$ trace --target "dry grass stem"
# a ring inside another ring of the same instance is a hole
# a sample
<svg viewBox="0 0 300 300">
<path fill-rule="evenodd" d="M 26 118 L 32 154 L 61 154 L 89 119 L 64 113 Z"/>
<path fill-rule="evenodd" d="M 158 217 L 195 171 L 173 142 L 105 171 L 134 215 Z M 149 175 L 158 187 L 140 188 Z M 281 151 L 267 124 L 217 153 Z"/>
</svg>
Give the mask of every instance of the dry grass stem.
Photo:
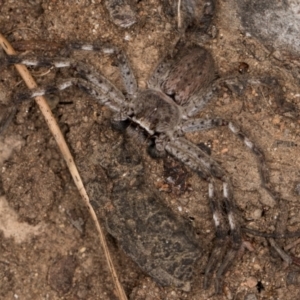
<svg viewBox="0 0 300 300">
<path fill-rule="evenodd" d="M 178 25 L 178 29 L 181 29 L 182 25 L 181 10 L 181 0 L 178 0 L 177 11 L 177 17 Z"/>
</svg>

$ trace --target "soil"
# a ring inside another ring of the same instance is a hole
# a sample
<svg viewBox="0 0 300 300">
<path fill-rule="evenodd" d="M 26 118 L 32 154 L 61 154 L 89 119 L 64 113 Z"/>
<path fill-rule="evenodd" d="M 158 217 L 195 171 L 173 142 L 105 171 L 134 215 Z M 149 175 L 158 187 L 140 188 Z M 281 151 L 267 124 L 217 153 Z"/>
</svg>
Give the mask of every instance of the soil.
<svg viewBox="0 0 300 300">
<path fill-rule="evenodd" d="M 40 112 L 33 101 L 25 101 L 17 106 L 17 114 L 0 138 L 1 192 L 0 207 L 0 299 L 116 299 L 114 288 L 93 223 L 77 191 L 65 164 Z M 237 211 L 242 225 L 266 232 L 299 231 L 300 166 L 299 151 L 300 140 L 299 103 L 299 57 L 287 55 L 288 49 L 281 55 L 242 31 L 233 1 L 218 1 L 214 37 L 203 45 L 210 51 L 215 59 L 219 77 L 231 76 L 234 80 L 224 86 L 199 116 L 208 118 L 217 116 L 233 121 L 240 126 L 250 139 L 264 151 L 273 189 L 281 195 L 282 200 L 276 203 L 261 186 L 256 157 L 226 127 L 190 134 L 186 137 L 197 144 L 210 146 L 211 156 L 225 168 L 232 180 Z M 201 243 L 203 254 L 195 268 L 191 291 L 185 292 L 173 287 L 161 287 L 142 271 L 123 252 L 116 241 L 107 233 L 108 244 L 121 282 L 129 299 L 299 299 L 299 266 L 286 264 L 271 247 L 267 239 L 243 234 L 244 240 L 249 242 L 248 249 L 236 259 L 224 277 L 222 294 L 215 296 L 213 283 L 208 290 L 203 290 L 203 275 L 206 263 L 214 244 L 215 233 L 207 197 L 207 183 L 169 157 L 153 160 L 140 145 L 145 177 L 153 192 L 158 193 L 170 210 L 191 223 L 197 234 L 197 242 Z M 0 0 L 0 30 L 17 49 L 39 56 L 60 56 L 62 46 L 74 41 L 96 42 L 103 41 L 114 44 L 126 52 L 137 77 L 139 88 L 145 88 L 147 79 L 161 58 L 172 51 L 179 36 L 176 20 L 165 13 L 161 0 L 139 1 L 136 5 L 138 22 L 130 28 L 121 28 L 112 23 L 103 2 L 91 0 L 66 1 L 54 0 Z M 110 183 L 109 178 L 101 166 L 113 159 L 108 154 L 124 137 L 110 127 L 111 112 L 75 87 L 48 98 L 85 183 L 92 179 L 91 172 L 102 182 L 105 190 Z M 74 59 L 83 60 L 97 68 L 124 92 L 120 74 L 111 57 L 106 54 L 77 51 L 70 54 Z M 9 106 L 14 94 L 27 90 L 14 67 L 1 68 L 0 81 L 0 107 Z M 44 68 L 30 68 L 40 86 L 68 77 L 69 71 Z M 292 258 L 300 255 L 299 239 L 279 239 L 278 243 Z M 97 199 L 91 199 L 104 228 L 105 209 Z M 173 172 L 178 169 L 178 178 Z"/>
</svg>

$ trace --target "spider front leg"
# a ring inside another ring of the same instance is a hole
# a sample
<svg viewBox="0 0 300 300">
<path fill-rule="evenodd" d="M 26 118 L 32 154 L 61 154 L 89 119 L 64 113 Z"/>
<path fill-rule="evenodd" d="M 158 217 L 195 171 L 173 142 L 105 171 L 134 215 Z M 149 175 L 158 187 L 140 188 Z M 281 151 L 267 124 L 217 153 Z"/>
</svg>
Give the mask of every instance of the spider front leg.
<svg viewBox="0 0 300 300">
<path fill-rule="evenodd" d="M 53 66 L 57 68 L 70 67 L 74 68 L 82 78 L 70 78 L 56 85 L 40 88 L 18 95 L 16 100 L 17 102 L 24 99 L 56 92 L 57 91 L 62 90 L 72 85 L 76 85 L 99 101 L 100 104 L 110 107 L 113 111 L 120 112 L 121 107 L 126 106 L 126 100 L 123 94 L 106 78 L 92 67 L 80 62 L 77 62 L 71 59 L 61 58 L 40 58 L 26 57 L 18 55 L 8 56 L 0 62 L 0 65 L 23 64 L 29 66 Z M 136 82 L 129 65 L 127 66 L 126 57 L 119 52 L 119 56 L 121 68 L 121 73 L 125 82 L 127 82 L 128 93 L 133 93 L 136 89 Z M 90 45 L 81 45 L 82 49 L 90 50 Z M 79 47 L 78 44 L 76 49 Z"/>
<path fill-rule="evenodd" d="M 11 55 L 0 60 L 0 66 L 5 66 L 15 64 L 23 64 L 29 66 L 39 66 L 43 67 L 52 66 L 56 68 L 71 67 L 75 68 L 80 75 L 80 76 L 97 85 L 101 88 L 105 84 L 116 89 L 112 83 L 107 84 L 108 80 L 106 79 L 93 68 L 83 63 L 79 63 L 74 60 L 66 58 L 39 58 L 30 56 L 16 55 Z M 115 55 L 115 62 L 119 68 L 126 90 L 129 95 L 135 94 L 137 90 L 137 83 L 129 61 L 127 57 L 123 51 L 109 44 L 101 43 L 97 43 L 93 44 L 73 42 L 66 48 L 69 50 L 77 50 L 99 52 L 106 54 Z"/>
<path fill-rule="evenodd" d="M 101 44 L 94 43 L 96 44 L 82 43 L 76 43 L 72 42 L 68 48 L 72 50 L 79 50 L 86 51 L 101 52 L 106 54 L 110 54 L 115 55 L 115 61 L 114 61 L 119 68 L 127 93 L 131 95 L 135 94 L 137 90 L 137 82 L 135 77 L 130 63 L 126 55 L 123 51 L 119 49 L 114 46 L 107 44 L 99 43 Z M 89 70 L 82 69 L 80 73 L 84 76 L 90 77 L 89 80 L 93 82 L 93 77 L 89 74 Z"/>
<path fill-rule="evenodd" d="M 223 276 L 234 259 L 242 244 L 242 240 L 240 226 L 235 212 L 235 208 L 230 181 L 221 167 L 221 166 L 195 145 L 183 138 L 175 138 L 164 143 L 164 146 L 167 151 L 199 174 L 199 176 L 209 182 L 209 190 L 208 194 L 214 222 L 216 230 L 216 243 L 211 255 L 205 271 L 205 275 L 204 286 L 207 287 L 210 278 L 215 268 L 219 265 L 216 275 L 216 292 L 220 292 L 220 282 Z M 214 196 L 214 189 L 213 182 L 215 178 L 223 182 L 223 197 L 221 201 Z M 224 212 L 226 213 L 229 226 L 231 241 L 231 247 L 228 253 L 225 255 L 226 248 L 224 245 L 228 236 L 228 231 L 224 216 L 223 217 Z M 225 256 L 223 261 L 224 254 Z"/>
<path fill-rule="evenodd" d="M 117 90 L 111 90 L 109 93 L 89 82 L 83 79 L 79 78 L 71 78 L 64 80 L 60 83 L 54 85 L 43 87 L 39 87 L 39 88 L 16 94 L 14 97 L 14 101 L 16 104 L 22 101 L 39 96 L 47 95 L 48 94 L 52 94 L 70 87 L 73 85 L 78 86 L 82 90 L 93 97 L 95 99 L 102 105 L 108 106 L 112 111 L 119 112 L 120 110 L 120 103 L 125 103 L 125 99 L 121 102 L 121 97 Z M 113 98 L 112 95 L 117 96 Z"/>
</svg>

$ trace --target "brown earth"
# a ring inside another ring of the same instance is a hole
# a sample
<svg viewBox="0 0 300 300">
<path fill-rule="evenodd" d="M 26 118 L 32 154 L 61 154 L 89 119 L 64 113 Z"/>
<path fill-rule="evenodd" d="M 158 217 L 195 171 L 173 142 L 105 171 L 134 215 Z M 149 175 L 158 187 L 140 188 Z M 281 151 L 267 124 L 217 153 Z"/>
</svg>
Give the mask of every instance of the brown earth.
<svg viewBox="0 0 300 300">
<path fill-rule="evenodd" d="M 93 223 L 83 204 L 43 118 L 33 100 L 19 104 L 17 115 L 0 140 L 0 157 L 2 183 L 0 205 L 0 299 L 115 299 L 113 284 L 106 265 Z M 279 107 L 276 103 L 281 91 L 277 83 L 272 85 L 270 78 L 276 78 L 282 87 L 285 101 L 299 108 L 299 73 L 297 61 L 287 56 L 279 57 L 240 30 L 238 20 L 233 13 L 233 2 L 218 1 L 216 23 L 217 35 L 205 45 L 214 56 L 221 76 L 231 75 L 240 77 L 239 69 L 244 66 L 249 67 L 247 75 L 253 79 L 242 96 L 226 87 L 200 115 L 204 117 L 220 116 L 238 123 L 254 142 L 264 150 L 274 189 L 284 198 L 281 207 L 261 188 L 256 159 L 226 128 L 190 134 L 189 140 L 211 144 L 213 157 L 228 171 L 232 179 L 241 224 L 269 233 L 278 227 L 277 219 L 281 220 L 281 228 L 293 231 L 299 230 L 300 164 L 299 156 L 300 126 L 295 110 L 286 111 L 287 103 Z M 153 188 L 159 191 L 169 207 L 186 219 L 191 219 L 205 251 L 196 269 L 191 292 L 187 293 L 171 287 L 162 288 L 140 270 L 118 247 L 117 242 L 107 235 L 109 245 L 120 279 L 129 298 L 136 299 L 299 299 L 299 282 L 291 284 L 291 276 L 300 270 L 294 265 L 287 266 L 270 247 L 266 239 L 244 235 L 244 239 L 250 242 L 254 250 L 245 252 L 226 273 L 222 295 L 214 295 L 214 289 L 202 290 L 203 270 L 214 241 L 214 229 L 207 199 L 207 185 L 188 169 L 187 184 L 183 191 L 166 185 L 166 165 L 172 166 L 174 161 L 153 160 L 141 149 L 146 175 Z M 73 41 L 108 41 L 125 50 L 133 66 L 140 88 L 145 87 L 147 78 L 162 56 L 172 49 L 177 38 L 176 21 L 166 17 L 159 0 L 141 1 L 137 4 L 138 23 L 128 29 L 121 29 L 112 24 L 102 3 L 93 0 L 65 1 L 56 0 L 10 1 L 0 0 L 0 30 L 11 42 L 29 41 L 24 47 L 40 56 L 57 53 L 56 45 Z M 57 118 L 85 181 L 89 178 L 90 165 L 97 160 L 93 155 L 96 150 L 104 154 L 122 137 L 110 128 L 108 109 L 100 107 L 88 96 L 74 87 L 54 96 L 53 112 Z M 99 69 L 122 90 L 120 75 L 110 56 L 97 53 L 78 52 L 71 55 L 76 58 L 85 60 Z M 26 89 L 14 67 L 0 69 L 0 104 L 8 105 L 13 94 Z M 31 70 L 40 86 L 68 76 L 68 70 L 35 69 Z M 300 255 L 300 246 L 291 239 L 277 241 L 281 247 L 288 247 L 287 253 L 296 257 Z M 99 218 L 103 218 L 103 208 L 95 205 Z M 257 84 L 256 78 L 262 79 L 266 84 Z"/>
</svg>

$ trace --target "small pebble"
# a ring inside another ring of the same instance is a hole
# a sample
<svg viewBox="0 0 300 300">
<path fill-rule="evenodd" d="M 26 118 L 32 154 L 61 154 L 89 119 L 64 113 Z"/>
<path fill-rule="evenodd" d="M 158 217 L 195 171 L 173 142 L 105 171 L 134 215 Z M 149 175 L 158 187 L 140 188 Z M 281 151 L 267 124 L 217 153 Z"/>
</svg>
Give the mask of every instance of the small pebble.
<svg viewBox="0 0 300 300">
<path fill-rule="evenodd" d="M 253 268 L 256 270 L 262 270 L 262 268 L 260 264 L 256 263 L 254 265 L 253 263 Z"/>
<path fill-rule="evenodd" d="M 86 247 L 82 247 L 79 251 L 79 253 L 84 253 L 86 251 Z"/>
<path fill-rule="evenodd" d="M 244 285 L 250 288 L 254 288 L 257 284 L 258 280 L 254 277 L 252 276 L 248 278 L 247 279 L 244 283 Z"/>
<path fill-rule="evenodd" d="M 263 213 L 262 209 L 255 209 L 252 214 L 252 218 L 255 220 L 259 219 L 262 215 L 262 211 Z"/>
<path fill-rule="evenodd" d="M 273 124 L 275 125 L 279 124 L 281 120 L 279 116 L 275 116 L 272 121 Z"/>
<path fill-rule="evenodd" d="M 233 296 L 231 291 L 226 285 L 223 290 L 224 294 L 226 298 L 226 299 L 231 300 L 233 299 Z"/>
</svg>

